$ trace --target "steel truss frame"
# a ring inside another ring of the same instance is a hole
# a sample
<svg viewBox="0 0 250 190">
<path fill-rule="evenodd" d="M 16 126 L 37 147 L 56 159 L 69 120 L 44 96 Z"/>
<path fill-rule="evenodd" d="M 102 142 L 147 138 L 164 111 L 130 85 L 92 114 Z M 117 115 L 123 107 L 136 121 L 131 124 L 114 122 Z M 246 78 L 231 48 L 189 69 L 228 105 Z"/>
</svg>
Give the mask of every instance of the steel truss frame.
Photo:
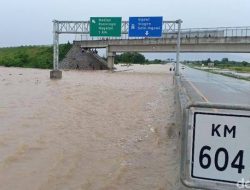
<svg viewBox="0 0 250 190">
<path fill-rule="evenodd" d="M 53 20 L 53 69 L 55 70 L 59 70 L 59 35 L 62 34 L 87 34 L 87 36 L 90 32 L 90 22 L 88 21 L 63 21 Z M 177 20 L 175 21 L 163 21 L 163 27 L 162 25 L 163 33 L 164 34 L 171 32 L 169 33 L 175 33 L 178 35 L 177 38 L 177 47 L 176 60 L 176 64 L 175 75 L 179 75 L 179 63 L 180 43 L 180 33 L 182 20 Z M 121 33 L 124 34 L 128 34 L 129 26 L 129 22 L 127 21 L 122 21 Z"/>
<path fill-rule="evenodd" d="M 54 20 L 53 23 L 59 26 L 58 27 L 56 31 L 56 32 L 60 34 L 89 34 L 90 32 L 90 22 L 88 21 L 60 21 Z M 164 34 L 169 33 L 169 32 L 173 33 L 178 31 L 178 24 L 179 20 L 175 21 L 163 21 L 163 27 L 162 25 L 163 33 Z M 127 21 L 122 21 L 122 34 L 128 34 L 129 26 L 129 22 Z"/>
</svg>

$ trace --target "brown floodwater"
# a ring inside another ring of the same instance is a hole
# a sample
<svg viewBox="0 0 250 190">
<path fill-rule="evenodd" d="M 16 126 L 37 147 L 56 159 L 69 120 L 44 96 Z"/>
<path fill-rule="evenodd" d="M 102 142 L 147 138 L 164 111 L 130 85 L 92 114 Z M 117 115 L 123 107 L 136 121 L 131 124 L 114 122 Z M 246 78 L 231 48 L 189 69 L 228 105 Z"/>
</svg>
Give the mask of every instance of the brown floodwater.
<svg viewBox="0 0 250 190">
<path fill-rule="evenodd" d="M 173 77 L 172 73 L 168 72 L 168 65 L 147 66 L 123 67 L 119 66 L 117 72 L 112 73 L 105 71 L 64 71 L 62 80 L 49 80 L 49 70 L 14 68 L 8 68 L 0 67 L 0 190 L 114 190 L 155 190 L 176 189 L 178 182 L 178 132 L 175 122 L 175 113 Z"/>
</svg>

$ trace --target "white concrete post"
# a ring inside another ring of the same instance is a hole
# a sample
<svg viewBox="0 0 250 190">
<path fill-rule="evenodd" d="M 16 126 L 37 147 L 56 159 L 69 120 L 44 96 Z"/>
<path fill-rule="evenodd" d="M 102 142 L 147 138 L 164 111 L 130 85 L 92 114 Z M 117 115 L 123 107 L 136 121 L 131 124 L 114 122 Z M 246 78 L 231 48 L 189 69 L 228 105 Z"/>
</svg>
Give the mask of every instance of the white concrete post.
<svg viewBox="0 0 250 190">
<path fill-rule="evenodd" d="M 106 48 L 107 54 L 106 52 L 107 56 L 107 61 L 108 67 L 111 71 L 114 67 L 115 57 L 116 53 L 115 52 L 111 52 L 109 51 L 109 47 Z"/>
</svg>

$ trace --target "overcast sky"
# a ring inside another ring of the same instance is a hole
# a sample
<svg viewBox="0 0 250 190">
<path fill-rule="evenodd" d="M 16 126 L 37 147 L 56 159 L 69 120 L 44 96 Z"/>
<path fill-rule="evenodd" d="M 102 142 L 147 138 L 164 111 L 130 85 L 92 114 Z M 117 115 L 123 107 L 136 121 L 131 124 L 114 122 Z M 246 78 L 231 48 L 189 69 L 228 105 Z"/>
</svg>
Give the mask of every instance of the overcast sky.
<svg viewBox="0 0 250 190">
<path fill-rule="evenodd" d="M 183 28 L 198 27 L 238 26 L 250 26 L 250 0 L 0 0 L 0 47 L 23 45 L 33 45 L 52 44 L 52 19 L 63 20 L 89 20 L 89 17 L 94 16 L 121 16 L 124 20 L 128 20 L 129 16 L 163 16 L 165 20 L 170 20 L 183 19 Z M 73 39 L 72 35 L 70 36 L 64 36 L 60 42 L 64 42 L 68 39 Z"/>
</svg>

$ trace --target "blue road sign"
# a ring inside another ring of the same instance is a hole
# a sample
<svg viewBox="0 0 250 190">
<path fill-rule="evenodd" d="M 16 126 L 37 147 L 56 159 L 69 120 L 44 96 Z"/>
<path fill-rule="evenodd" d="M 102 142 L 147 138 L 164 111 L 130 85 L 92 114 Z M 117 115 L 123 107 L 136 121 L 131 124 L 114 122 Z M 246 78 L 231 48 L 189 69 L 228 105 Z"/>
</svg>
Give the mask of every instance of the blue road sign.
<svg viewBox="0 0 250 190">
<path fill-rule="evenodd" d="M 129 20 L 129 37 L 161 37 L 162 33 L 162 31 L 163 17 L 130 17 Z"/>
</svg>

